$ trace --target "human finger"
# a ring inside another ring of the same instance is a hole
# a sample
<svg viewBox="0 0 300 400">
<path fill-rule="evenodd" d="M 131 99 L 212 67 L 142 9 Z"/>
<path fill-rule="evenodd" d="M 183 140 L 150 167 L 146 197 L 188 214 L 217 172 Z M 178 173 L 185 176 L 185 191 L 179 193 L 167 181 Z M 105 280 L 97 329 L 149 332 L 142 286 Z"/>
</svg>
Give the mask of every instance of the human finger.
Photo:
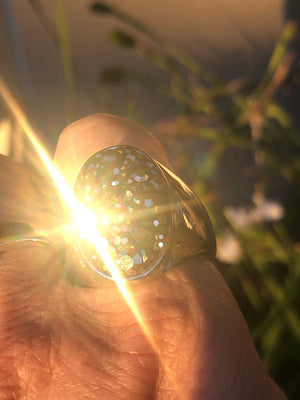
<svg viewBox="0 0 300 400">
<path fill-rule="evenodd" d="M 5 156 L 0 155 L 0 224 L 4 225 L 8 228 L 11 223 L 21 223 L 30 225 L 38 229 L 47 229 L 53 226 L 58 209 L 55 193 L 51 188 L 49 182 L 36 176 L 32 173 L 24 166 Z"/>
<path fill-rule="evenodd" d="M 231 394 L 233 398 L 275 398 L 275 394 L 281 396 L 269 378 L 259 359 L 245 321 L 230 291 L 210 259 L 202 257 L 194 257 L 189 260 L 181 263 L 154 281 L 141 284 L 132 290 L 133 294 L 138 300 L 139 305 L 147 321 L 160 321 L 153 324 L 159 342 L 164 338 L 163 343 L 173 340 L 172 347 L 160 351 L 173 355 L 170 364 L 186 361 L 184 370 L 189 372 L 183 377 L 185 394 L 194 392 L 205 394 L 206 398 L 221 398 L 224 393 Z M 63 131 L 56 150 L 55 162 L 69 184 L 73 187 L 81 167 L 92 154 L 107 147 L 123 144 L 140 148 L 164 164 L 168 163 L 165 153 L 154 137 L 138 125 L 113 116 L 103 115 L 93 115 L 73 124 Z M 110 289 L 105 291 L 105 297 L 100 289 L 92 292 L 82 294 L 78 296 L 85 305 L 84 310 L 97 305 L 98 312 L 96 320 L 102 321 L 104 312 L 111 311 L 110 315 L 115 316 L 114 312 L 116 292 Z M 175 340 L 172 336 L 175 331 L 188 342 L 183 353 L 178 352 L 181 340 Z M 163 303 L 167 305 L 166 309 L 175 317 L 166 316 L 158 305 Z M 165 388 L 172 383 L 167 377 L 171 375 L 163 374 Z M 189 338 L 183 335 L 189 324 L 195 328 L 188 330 L 191 334 Z M 108 325 L 112 326 L 116 323 L 115 318 L 109 321 Z M 218 387 L 213 385 L 215 378 L 218 382 Z M 239 384 L 234 383 L 238 375 Z M 169 323 L 176 329 L 170 330 Z M 196 384 L 197 376 L 201 380 Z M 186 309 L 186 316 L 181 310 Z M 252 388 L 254 380 L 256 387 Z M 121 303 L 117 302 L 118 309 Z M 167 324 L 165 328 L 163 322 Z"/>
<path fill-rule="evenodd" d="M 94 114 L 81 119 L 66 127 L 61 134 L 55 151 L 54 162 L 65 178 L 68 184 L 73 187 L 77 176 L 82 166 L 89 157 L 96 152 L 111 146 L 124 144 L 136 147 L 146 152 L 164 164 L 169 166 L 168 158 L 164 149 L 154 135 L 137 123 L 113 115 L 105 114 Z"/>
</svg>

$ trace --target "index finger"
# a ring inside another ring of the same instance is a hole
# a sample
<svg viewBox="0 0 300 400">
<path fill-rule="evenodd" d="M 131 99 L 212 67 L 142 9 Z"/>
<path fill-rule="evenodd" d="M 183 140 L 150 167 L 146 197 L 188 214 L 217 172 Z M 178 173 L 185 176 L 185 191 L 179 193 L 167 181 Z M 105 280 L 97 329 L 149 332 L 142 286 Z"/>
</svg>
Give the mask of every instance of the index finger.
<svg viewBox="0 0 300 400">
<path fill-rule="evenodd" d="M 73 187 L 77 176 L 82 166 L 89 157 L 96 152 L 111 146 L 124 144 L 133 146 L 139 148 L 167 166 L 169 166 L 168 158 L 164 149 L 154 135 L 137 123 L 109 114 L 94 114 L 79 120 L 68 126 L 63 130 L 60 136 L 55 153 L 54 162 L 62 174 L 69 185 Z"/>
</svg>

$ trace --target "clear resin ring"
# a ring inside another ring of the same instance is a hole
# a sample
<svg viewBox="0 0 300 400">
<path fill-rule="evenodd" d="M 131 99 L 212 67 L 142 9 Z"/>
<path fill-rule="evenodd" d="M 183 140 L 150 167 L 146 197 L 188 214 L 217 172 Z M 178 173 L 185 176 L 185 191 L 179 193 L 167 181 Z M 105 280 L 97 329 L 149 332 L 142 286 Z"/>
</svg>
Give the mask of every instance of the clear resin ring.
<svg viewBox="0 0 300 400">
<path fill-rule="evenodd" d="M 121 276 L 128 281 L 137 280 L 158 271 L 163 273 L 185 259 L 200 253 L 214 258 L 216 249 L 215 235 L 208 215 L 204 207 L 195 194 L 176 176 L 160 163 L 145 153 L 131 146 L 121 145 L 104 149 L 91 156 L 83 166 L 77 178 L 74 189 L 75 196 L 83 206 L 92 211 L 95 218 L 95 225 L 101 237 L 101 244 Z M 113 280 L 113 275 L 110 268 L 104 260 L 101 249 L 75 225 L 74 230 L 75 244 L 84 268 L 95 279 L 102 277 Z"/>
</svg>

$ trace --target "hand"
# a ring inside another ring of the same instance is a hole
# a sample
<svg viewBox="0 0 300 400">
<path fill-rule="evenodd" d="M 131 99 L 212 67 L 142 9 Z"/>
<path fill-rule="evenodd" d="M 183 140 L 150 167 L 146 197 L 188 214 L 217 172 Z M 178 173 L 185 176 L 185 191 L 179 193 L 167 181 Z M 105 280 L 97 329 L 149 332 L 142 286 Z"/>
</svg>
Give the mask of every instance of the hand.
<svg viewBox="0 0 300 400">
<path fill-rule="evenodd" d="M 66 271 L 72 267 L 56 248 L 38 243 L 22 242 L 0 247 L 0 399 L 61 400 L 89 400 L 93 399 L 114 400 L 176 400 L 222 400 L 285 399 L 284 395 L 268 375 L 257 354 L 245 322 L 229 289 L 211 261 L 205 257 L 196 256 L 154 279 L 131 287 L 131 293 L 146 326 L 148 337 L 115 285 L 90 288 L 74 285 L 65 277 Z M 60 138 L 54 161 L 72 187 L 82 165 L 90 155 L 103 148 L 117 144 L 133 145 L 149 153 L 164 164 L 168 165 L 167 157 L 159 144 L 150 133 L 134 123 L 116 117 L 98 114 L 79 121 L 64 130 Z M 22 167 L 4 157 L 0 157 L 0 238 L 6 234 L 1 231 L 1 222 L 24 222 L 49 232 L 59 226 L 58 206 L 48 195 L 52 192 Z"/>
</svg>

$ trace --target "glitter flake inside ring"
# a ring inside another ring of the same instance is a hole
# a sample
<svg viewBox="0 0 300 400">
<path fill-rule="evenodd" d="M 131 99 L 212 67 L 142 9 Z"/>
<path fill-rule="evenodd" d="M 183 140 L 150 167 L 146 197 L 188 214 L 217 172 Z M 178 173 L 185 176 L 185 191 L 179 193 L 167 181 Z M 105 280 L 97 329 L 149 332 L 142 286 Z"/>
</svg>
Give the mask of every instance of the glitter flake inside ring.
<svg viewBox="0 0 300 400">
<path fill-rule="evenodd" d="M 82 168 L 77 178 L 74 189 L 75 196 L 85 207 L 91 209 L 95 215 L 97 228 L 104 239 L 110 256 L 123 278 L 127 280 L 135 280 L 147 275 L 155 269 L 166 270 L 176 264 L 182 259 L 186 258 L 198 253 L 209 253 L 212 257 L 215 252 L 215 239 L 209 218 L 202 204 L 183 182 L 150 156 L 143 152 L 131 146 L 120 145 L 107 148 L 91 156 Z M 100 276 L 112 279 L 111 273 L 93 244 L 79 230 L 74 228 L 76 245 L 84 263 Z"/>
</svg>

